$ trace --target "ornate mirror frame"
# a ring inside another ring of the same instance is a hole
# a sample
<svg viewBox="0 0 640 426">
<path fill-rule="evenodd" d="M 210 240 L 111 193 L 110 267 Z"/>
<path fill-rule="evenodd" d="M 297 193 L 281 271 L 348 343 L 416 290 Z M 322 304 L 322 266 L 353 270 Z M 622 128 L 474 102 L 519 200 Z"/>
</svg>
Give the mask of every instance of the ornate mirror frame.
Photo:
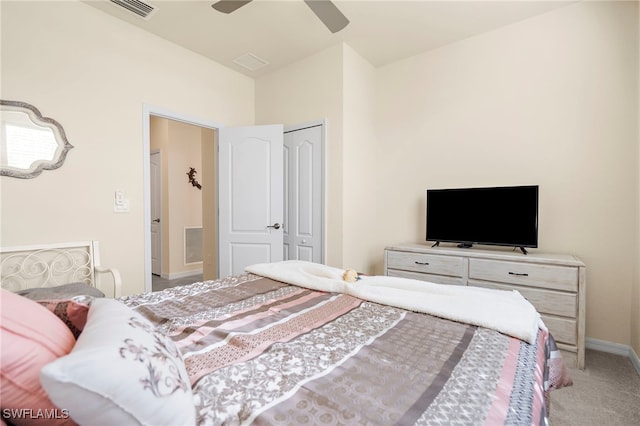
<svg viewBox="0 0 640 426">
<path fill-rule="evenodd" d="M 65 160 L 68 151 L 74 147 L 68 141 L 63 128 L 56 120 L 47 117 L 43 117 L 37 108 L 30 104 L 18 101 L 0 100 L 1 126 L 2 137 L 0 140 L 0 176 L 6 176 L 25 179 L 33 178 L 37 176 L 44 170 L 52 170 L 61 167 Z M 57 146 L 53 154 L 51 159 L 45 158 L 37 159 L 30 164 L 29 168 L 21 168 L 13 166 L 8 163 L 8 158 L 7 151 L 9 144 L 7 137 L 7 124 L 14 124 L 24 127 L 26 122 L 28 129 L 38 131 L 51 132 L 53 138 Z M 24 122 L 16 123 L 10 123 L 11 115 L 6 113 L 22 113 L 27 116 Z"/>
</svg>

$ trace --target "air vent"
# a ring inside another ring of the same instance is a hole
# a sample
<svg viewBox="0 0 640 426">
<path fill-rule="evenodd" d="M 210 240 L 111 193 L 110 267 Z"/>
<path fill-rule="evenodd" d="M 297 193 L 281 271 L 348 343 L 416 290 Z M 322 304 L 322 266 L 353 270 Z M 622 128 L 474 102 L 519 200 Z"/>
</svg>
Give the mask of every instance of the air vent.
<svg viewBox="0 0 640 426">
<path fill-rule="evenodd" d="M 108 0 L 112 3 L 129 11 L 146 20 L 150 19 L 157 11 L 157 7 L 151 5 L 138 0 Z"/>
<path fill-rule="evenodd" d="M 252 53 L 248 52 L 233 60 L 233 62 L 249 70 L 254 71 L 265 66 L 269 64 L 269 62 L 263 59 Z"/>
</svg>

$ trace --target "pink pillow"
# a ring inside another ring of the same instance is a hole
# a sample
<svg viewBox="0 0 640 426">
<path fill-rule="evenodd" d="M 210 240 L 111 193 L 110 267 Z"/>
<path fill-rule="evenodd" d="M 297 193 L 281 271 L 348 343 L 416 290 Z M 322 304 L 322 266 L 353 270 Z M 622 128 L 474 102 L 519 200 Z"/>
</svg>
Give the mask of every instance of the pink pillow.
<svg viewBox="0 0 640 426">
<path fill-rule="evenodd" d="M 65 323 L 76 339 L 77 339 L 84 328 L 86 324 L 91 298 L 87 296 L 80 296 L 76 298 L 64 300 L 38 300 L 37 303 L 43 306 L 56 315 L 61 320 Z"/>
<path fill-rule="evenodd" d="M 33 301 L 0 288 L 0 371 L 0 399 L 3 419 L 15 425 L 53 425 L 74 424 L 64 407 L 55 407 L 43 389 L 40 382 L 40 372 L 43 366 L 70 352 L 75 343 L 75 338 L 67 326 L 49 310 Z"/>
</svg>

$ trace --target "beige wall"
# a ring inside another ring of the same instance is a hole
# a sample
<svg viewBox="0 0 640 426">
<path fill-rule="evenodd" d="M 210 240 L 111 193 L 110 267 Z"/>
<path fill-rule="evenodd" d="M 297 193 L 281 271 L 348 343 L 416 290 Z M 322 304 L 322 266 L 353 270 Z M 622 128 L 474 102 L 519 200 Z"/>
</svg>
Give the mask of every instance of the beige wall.
<svg viewBox="0 0 640 426">
<path fill-rule="evenodd" d="M 426 188 L 528 184 L 540 184 L 539 251 L 576 253 L 587 265 L 587 337 L 628 344 L 631 336 L 631 298 L 637 273 L 633 271 L 639 257 L 637 240 L 638 172 L 637 137 L 638 73 L 637 3 L 583 2 L 378 69 L 378 119 L 379 169 L 377 215 L 381 222 L 393 225 L 381 228 L 379 245 L 424 240 L 424 200 Z"/>
<path fill-rule="evenodd" d="M 374 70 L 348 46 L 338 45 L 254 81 L 77 2 L 1 2 L 2 51 L 1 98 L 27 101 L 63 124 L 73 148 L 64 167 L 32 180 L 1 178 L 1 245 L 96 239 L 101 241 L 103 264 L 118 267 L 123 274 L 125 295 L 144 291 L 144 267 L 142 105 L 146 103 L 186 115 L 230 125 L 276 123 L 291 125 L 325 118 L 327 122 L 327 160 L 328 264 L 381 271 L 382 248 L 388 244 L 424 239 L 424 189 L 431 187 L 533 183 L 541 185 L 540 251 L 574 252 L 588 265 L 587 336 L 630 345 L 640 354 L 640 273 L 637 268 L 640 242 L 640 174 L 637 3 L 583 2 Z M 113 194 L 118 188 L 132 201 L 130 214 L 113 214 Z M 376 223 L 375 233 L 358 240 L 357 236 Z"/>
<path fill-rule="evenodd" d="M 257 79 L 255 85 L 255 115 L 257 124 L 275 124 L 294 125 L 326 119 L 326 184 L 327 264 L 338 266 L 342 265 L 342 237 L 343 221 L 342 212 L 343 180 L 342 176 L 343 126 L 342 74 L 343 48 L 339 45 L 325 50 L 301 61 Z"/>
<path fill-rule="evenodd" d="M 61 123 L 75 148 L 71 150 L 63 167 L 29 180 L 1 177 L 1 245 L 10 245 L 92 240 L 100 240 L 102 264 L 120 269 L 125 295 L 144 291 L 144 231 L 143 138 L 143 104 L 167 109 L 183 115 L 228 125 L 254 123 L 254 84 L 252 80 L 191 52 L 187 51 L 80 2 L 1 2 L 1 98 L 33 103 L 46 116 L 53 117 Z M 113 213 L 113 202 L 115 190 L 122 190 L 131 203 L 131 213 Z"/>
<path fill-rule="evenodd" d="M 202 193 L 203 214 L 202 221 L 204 242 L 203 243 L 203 280 L 215 280 L 218 276 L 218 234 L 217 230 L 218 224 L 218 191 L 217 166 L 218 162 L 217 153 L 217 131 L 212 129 L 205 128 L 201 128 L 202 148 L 202 170 L 200 182 L 203 188 Z"/>
<path fill-rule="evenodd" d="M 184 276 L 190 271 L 200 272 L 202 268 L 202 262 L 185 264 L 185 228 L 202 227 L 202 191 L 198 189 L 188 182 L 187 173 L 192 166 L 197 170 L 196 180 L 201 181 L 202 171 L 202 133 L 200 127 L 173 120 L 168 120 L 169 141 L 167 154 L 168 160 L 166 197 L 162 200 L 169 210 L 168 225 L 168 233 L 163 235 L 163 253 L 168 253 L 168 259 L 163 264 L 163 274 L 166 273 L 168 278 L 172 278 Z"/>
<path fill-rule="evenodd" d="M 377 181 L 378 172 L 376 150 L 375 81 L 375 68 L 350 47 L 346 44 L 343 48 L 343 102 L 344 106 L 343 133 L 343 257 L 342 266 L 370 274 L 377 267 L 380 271 L 382 267 L 382 252 L 378 246 L 378 228 L 384 226 L 380 220 L 376 206 L 378 202 Z"/>
<path fill-rule="evenodd" d="M 638 294 L 638 273 L 634 268 L 638 258 L 638 76 L 637 3 L 581 3 L 374 70 L 348 46 L 342 45 L 340 59 L 330 54 L 336 47 L 256 81 L 256 121 L 294 123 L 315 118 L 331 104 L 331 112 L 343 121 L 342 131 L 328 137 L 329 146 L 341 137 L 342 149 L 334 147 L 327 166 L 332 184 L 328 195 L 329 213 L 334 219 L 330 228 L 330 263 L 381 274 L 383 246 L 406 241 L 423 241 L 425 232 L 424 196 L 426 188 L 465 186 L 540 184 L 540 251 L 570 252 L 580 256 L 588 265 L 587 336 L 628 345 L 637 333 L 638 306 L 630 301 Z M 342 106 L 327 101 L 327 79 L 339 91 Z M 342 202 L 341 219 L 334 209 Z M 335 69 L 343 71 L 336 81 Z M 377 106 L 372 116 L 368 108 Z"/>
</svg>

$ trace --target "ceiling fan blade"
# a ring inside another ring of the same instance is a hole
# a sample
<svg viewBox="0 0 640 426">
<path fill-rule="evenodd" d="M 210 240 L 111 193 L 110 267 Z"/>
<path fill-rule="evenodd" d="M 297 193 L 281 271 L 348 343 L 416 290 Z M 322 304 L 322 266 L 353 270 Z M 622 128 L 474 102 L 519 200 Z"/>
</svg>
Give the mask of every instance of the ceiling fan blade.
<svg viewBox="0 0 640 426">
<path fill-rule="evenodd" d="M 304 0 L 309 7 L 331 32 L 335 33 L 341 30 L 349 24 L 349 21 L 330 0 Z"/>
<path fill-rule="evenodd" d="M 212 8 L 218 11 L 223 13 L 228 14 L 251 2 L 253 0 L 222 0 L 212 4 Z"/>
</svg>

